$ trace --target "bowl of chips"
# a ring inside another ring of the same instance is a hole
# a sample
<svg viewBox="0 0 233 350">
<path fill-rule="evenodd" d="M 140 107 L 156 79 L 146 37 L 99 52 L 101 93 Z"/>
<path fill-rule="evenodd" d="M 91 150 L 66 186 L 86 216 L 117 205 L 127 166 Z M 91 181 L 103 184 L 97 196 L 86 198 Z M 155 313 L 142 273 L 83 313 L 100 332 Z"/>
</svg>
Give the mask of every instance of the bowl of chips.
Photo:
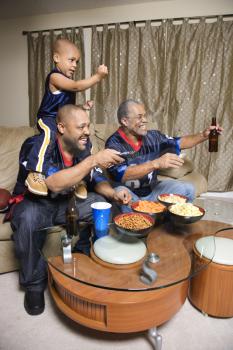
<svg viewBox="0 0 233 350">
<path fill-rule="evenodd" d="M 187 197 L 179 194 L 167 193 L 163 193 L 158 196 L 158 201 L 167 207 L 173 204 L 182 203 L 186 203 L 188 199 Z"/>
<path fill-rule="evenodd" d="M 205 210 L 202 208 L 198 206 L 191 203 L 179 203 L 171 205 L 168 208 L 168 214 L 170 221 L 174 223 L 175 224 L 190 224 L 199 221 L 205 214 Z"/>
<path fill-rule="evenodd" d="M 150 201 L 144 200 L 138 200 L 140 201 L 133 202 L 131 205 L 132 210 L 135 212 L 139 213 L 143 213 L 147 214 L 151 216 L 155 219 L 155 223 L 158 222 L 160 222 L 163 217 L 166 210 L 167 209 L 165 205 L 159 202 Z"/>
<path fill-rule="evenodd" d="M 155 221 L 153 217 L 147 214 L 143 213 L 129 212 L 131 213 L 123 213 L 118 215 L 114 217 L 113 222 L 116 229 L 118 233 L 123 234 L 130 236 L 138 237 L 139 238 L 146 237 L 154 226 Z"/>
</svg>

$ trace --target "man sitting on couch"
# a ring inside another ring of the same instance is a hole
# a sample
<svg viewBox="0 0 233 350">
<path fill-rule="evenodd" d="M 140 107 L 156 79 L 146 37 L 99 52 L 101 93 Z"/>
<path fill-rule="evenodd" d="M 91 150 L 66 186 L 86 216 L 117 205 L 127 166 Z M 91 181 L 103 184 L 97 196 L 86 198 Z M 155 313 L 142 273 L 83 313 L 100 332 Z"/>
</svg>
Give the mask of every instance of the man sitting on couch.
<svg viewBox="0 0 233 350">
<path fill-rule="evenodd" d="M 44 291 L 47 280 L 47 266 L 39 251 L 43 246 L 44 238 L 37 232 L 41 229 L 65 223 L 65 214 L 71 189 L 77 183 L 84 178 L 90 191 L 86 199 L 81 201 L 78 207 L 80 220 L 92 223 L 91 203 L 98 201 L 113 200 L 127 205 L 131 198 L 128 191 L 124 189 L 119 191 L 114 190 L 103 175 L 99 167 L 106 168 L 124 161 L 114 150 L 102 150 L 94 155 L 90 154 L 91 144 L 89 138 L 89 118 L 86 112 L 80 107 L 73 105 L 65 105 L 59 111 L 57 117 L 57 125 L 58 131 L 55 146 L 48 164 L 45 182 L 49 190 L 48 196 L 41 197 L 27 192 L 24 182 L 28 174 L 26 170 L 26 158 L 36 136 L 26 140 L 21 149 L 20 156 L 20 167 L 14 194 L 25 193 L 24 199 L 13 207 L 11 223 L 14 232 L 13 237 L 15 244 L 16 254 L 20 262 L 19 282 L 26 290 L 24 304 L 26 311 L 31 315 L 38 315 L 44 311 Z M 85 254 L 89 253 L 90 246 L 89 237 L 90 230 L 87 226 L 80 234 L 80 238 L 75 249 Z"/>
<path fill-rule="evenodd" d="M 194 186 L 190 183 L 184 181 L 172 180 L 157 181 L 157 169 L 173 168 L 177 168 L 181 167 L 184 161 L 180 156 L 180 150 L 190 148 L 202 142 L 207 140 L 212 126 L 195 135 L 179 137 L 169 137 L 156 130 L 147 130 L 147 117 L 143 103 L 133 100 L 127 100 L 122 102 L 118 109 L 117 115 L 120 126 L 118 130 L 106 140 L 105 148 L 112 149 L 120 152 L 122 157 L 125 157 L 125 162 L 120 164 L 116 164 L 108 168 L 108 171 L 118 189 L 128 188 L 132 196 L 132 201 L 136 201 L 140 199 L 147 200 L 156 201 L 158 196 L 163 193 L 174 193 L 187 196 L 189 201 L 193 201 L 195 193 Z M 124 205 L 120 208 L 124 212 L 132 211 L 130 206 Z M 219 133 L 222 131 L 222 127 L 216 126 Z"/>
</svg>

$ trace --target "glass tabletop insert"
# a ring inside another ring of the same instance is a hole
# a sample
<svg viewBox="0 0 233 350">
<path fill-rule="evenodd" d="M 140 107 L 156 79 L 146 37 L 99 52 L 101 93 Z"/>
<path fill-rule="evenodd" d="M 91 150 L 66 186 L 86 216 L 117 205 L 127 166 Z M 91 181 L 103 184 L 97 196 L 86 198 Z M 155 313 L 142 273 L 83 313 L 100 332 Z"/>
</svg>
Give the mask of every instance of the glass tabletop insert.
<svg viewBox="0 0 233 350">
<path fill-rule="evenodd" d="M 137 262 L 125 264 L 118 264 L 105 262 L 95 255 L 92 247 L 90 256 L 78 253 L 73 253 L 70 262 L 64 262 L 63 246 L 61 242 L 59 252 L 54 256 L 45 250 L 42 251 L 43 256 L 51 267 L 70 279 L 79 281 L 84 284 L 100 288 L 123 291 L 142 291 L 159 289 L 174 285 L 190 278 L 207 266 L 212 260 L 215 254 L 215 232 L 229 225 L 220 222 L 201 220 L 195 223 L 177 226 L 172 225 L 170 222 L 166 222 L 152 229 L 148 236 L 142 239 L 135 239 L 143 242 L 146 248 L 144 257 Z M 115 240 L 127 245 L 130 254 L 131 245 L 135 244 L 135 240 L 131 240 L 127 237 L 116 235 L 116 232 L 110 229 L 109 235 Z M 200 243 L 198 248 L 199 254 L 195 250 L 195 242 L 204 236 L 208 236 L 208 248 L 205 241 L 202 248 Z M 52 228 L 46 228 L 40 232 L 45 234 Z M 195 259 L 196 254 L 205 257 L 204 259 Z M 65 227 L 61 234 L 64 239 L 65 231 Z M 209 254 L 205 254 L 207 249 Z"/>
</svg>

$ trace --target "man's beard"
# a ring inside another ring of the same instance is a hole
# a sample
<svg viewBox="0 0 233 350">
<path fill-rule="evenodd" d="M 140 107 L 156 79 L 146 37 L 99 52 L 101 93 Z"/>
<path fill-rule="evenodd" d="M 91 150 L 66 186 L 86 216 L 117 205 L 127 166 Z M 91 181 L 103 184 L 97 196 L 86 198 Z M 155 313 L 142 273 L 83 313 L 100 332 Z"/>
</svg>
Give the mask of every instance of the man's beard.
<svg viewBox="0 0 233 350">
<path fill-rule="evenodd" d="M 79 154 L 85 150 L 85 147 L 83 150 L 79 149 L 79 148 L 76 143 L 70 140 L 68 140 L 66 139 L 65 141 L 68 152 L 72 154 L 75 157 L 79 155 Z"/>
</svg>

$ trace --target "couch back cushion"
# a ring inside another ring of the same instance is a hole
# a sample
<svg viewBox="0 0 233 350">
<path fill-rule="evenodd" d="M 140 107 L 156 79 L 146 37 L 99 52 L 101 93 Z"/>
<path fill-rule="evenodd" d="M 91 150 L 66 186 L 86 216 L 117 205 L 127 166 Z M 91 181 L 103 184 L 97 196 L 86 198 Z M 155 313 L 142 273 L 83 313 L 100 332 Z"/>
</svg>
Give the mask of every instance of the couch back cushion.
<svg viewBox="0 0 233 350">
<path fill-rule="evenodd" d="M 93 124 L 92 123 L 90 133 L 91 131 L 91 139 L 93 147 L 93 153 L 95 153 L 99 151 L 104 149 L 105 143 L 105 142 L 109 136 L 110 136 L 118 129 L 119 125 L 117 124 Z"/>
<path fill-rule="evenodd" d="M 17 127 L 8 127 L 0 126 L 0 184 L 0 188 L 5 188 L 11 192 L 15 184 L 17 176 L 18 170 L 18 160 L 20 148 L 22 144 L 27 137 L 31 136 L 35 133 L 33 128 L 27 126 Z"/>
</svg>

